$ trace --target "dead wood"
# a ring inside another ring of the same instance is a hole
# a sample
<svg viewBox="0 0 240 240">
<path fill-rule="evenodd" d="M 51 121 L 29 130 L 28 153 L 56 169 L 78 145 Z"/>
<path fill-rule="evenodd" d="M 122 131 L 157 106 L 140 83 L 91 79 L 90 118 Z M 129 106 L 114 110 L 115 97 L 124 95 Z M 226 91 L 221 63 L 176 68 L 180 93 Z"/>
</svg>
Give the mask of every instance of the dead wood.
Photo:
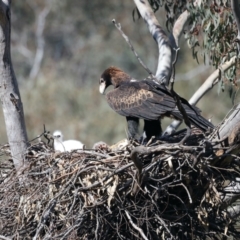
<svg viewBox="0 0 240 240">
<path fill-rule="evenodd" d="M 235 240 L 240 235 L 236 224 L 240 211 L 236 204 L 240 197 L 239 144 L 238 137 L 233 138 L 232 145 L 221 147 L 218 143 L 209 141 L 209 136 L 193 129 L 192 134 L 181 146 L 178 142 L 185 136 L 185 131 L 180 131 L 148 146 L 142 146 L 133 142 L 113 148 L 106 146 L 86 151 L 74 151 L 70 153 L 55 153 L 51 146 L 41 141 L 32 142 L 26 156 L 30 164 L 24 172 L 27 181 L 23 183 L 18 181 L 12 159 L 2 161 L 0 169 L 0 227 L 1 237 L 8 239 L 221 239 L 225 236 L 232 236 Z M 9 155 L 8 146 L 2 146 L 1 153 Z"/>
</svg>

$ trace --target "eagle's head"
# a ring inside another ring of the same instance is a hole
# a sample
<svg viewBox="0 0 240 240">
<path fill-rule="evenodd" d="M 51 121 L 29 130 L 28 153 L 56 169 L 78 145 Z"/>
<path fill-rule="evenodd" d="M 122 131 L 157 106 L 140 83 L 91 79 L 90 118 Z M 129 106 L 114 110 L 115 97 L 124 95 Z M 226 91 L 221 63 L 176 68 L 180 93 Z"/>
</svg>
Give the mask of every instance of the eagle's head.
<svg viewBox="0 0 240 240">
<path fill-rule="evenodd" d="M 131 77 L 120 69 L 112 66 L 108 68 L 103 72 L 99 81 L 99 92 L 103 95 L 108 86 L 113 85 L 115 89 L 116 88 L 123 82 L 131 80 Z"/>
</svg>

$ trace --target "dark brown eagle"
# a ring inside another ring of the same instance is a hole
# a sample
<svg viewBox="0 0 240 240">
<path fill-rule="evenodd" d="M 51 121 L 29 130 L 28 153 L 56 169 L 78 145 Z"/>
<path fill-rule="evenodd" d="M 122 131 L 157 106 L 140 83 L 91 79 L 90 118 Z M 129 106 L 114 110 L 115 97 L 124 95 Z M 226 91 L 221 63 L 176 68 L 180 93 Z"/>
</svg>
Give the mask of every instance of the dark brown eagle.
<svg viewBox="0 0 240 240">
<path fill-rule="evenodd" d="M 169 90 L 165 86 L 160 84 L 153 80 L 146 80 L 138 81 L 134 79 L 117 67 L 110 67 L 102 73 L 99 83 L 99 90 L 102 95 L 108 86 L 113 85 L 114 89 L 108 92 L 106 96 L 107 101 L 111 108 L 119 114 L 126 117 L 128 125 L 128 138 L 137 138 L 139 119 L 144 119 L 144 130 L 148 140 L 153 136 L 160 136 L 161 130 L 160 119 L 166 116 L 172 118 L 179 120 L 183 120 L 182 115 L 178 109 L 176 103 Z M 200 115 L 200 110 L 196 107 L 189 104 L 187 100 L 179 97 L 182 105 L 186 112 L 192 125 L 193 125 L 202 130 L 205 131 L 209 128 L 213 128 L 214 125 Z"/>
</svg>

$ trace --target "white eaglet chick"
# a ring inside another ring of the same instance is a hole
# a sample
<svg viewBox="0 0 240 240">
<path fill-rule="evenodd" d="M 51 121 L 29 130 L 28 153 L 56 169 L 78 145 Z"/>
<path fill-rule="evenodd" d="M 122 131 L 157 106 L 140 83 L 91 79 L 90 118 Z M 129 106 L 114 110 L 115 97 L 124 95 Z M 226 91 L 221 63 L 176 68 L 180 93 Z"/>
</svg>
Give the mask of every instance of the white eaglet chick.
<svg viewBox="0 0 240 240">
<path fill-rule="evenodd" d="M 85 145 L 81 142 L 76 140 L 69 140 L 63 141 L 63 136 L 62 132 L 57 130 L 53 133 L 54 143 L 54 150 L 57 151 L 64 152 L 68 151 L 69 152 L 73 150 L 82 149 L 80 150 L 85 149 Z"/>
</svg>

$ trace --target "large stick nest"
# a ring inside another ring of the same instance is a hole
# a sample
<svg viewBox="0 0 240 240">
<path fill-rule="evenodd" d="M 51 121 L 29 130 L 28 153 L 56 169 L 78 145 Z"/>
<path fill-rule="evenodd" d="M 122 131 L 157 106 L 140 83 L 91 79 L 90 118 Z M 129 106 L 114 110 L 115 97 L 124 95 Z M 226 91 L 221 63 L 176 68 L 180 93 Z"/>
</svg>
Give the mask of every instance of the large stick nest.
<svg viewBox="0 0 240 240">
<path fill-rule="evenodd" d="M 222 239 L 226 236 L 230 235 L 237 239 L 239 234 L 236 223 L 238 218 L 230 216 L 228 208 L 237 199 L 232 188 L 230 193 L 226 191 L 226 186 L 230 186 L 239 176 L 239 157 L 233 153 L 239 146 L 237 142 L 228 147 L 214 146 L 216 144 L 209 141 L 207 136 L 194 132 L 184 145 L 176 144 L 181 138 L 181 134 L 168 139 L 168 143 L 164 141 L 153 144 L 147 147 L 139 146 L 134 141 L 112 147 L 99 145 L 97 149 L 89 151 L 74 151 L 70 153 L 55 153 L 51 146 L 42 141 L 31 142 L 31 146 L 26 154 L 26 158 L 29 164 L 22 175 L 17 176 L 11 159 L 0 162 L 0 238 L 7 239 Z M 2 147 L 2 153 L 6 153 L 7 148 Z M 225 201 L 229 193 L 231 198 Z"/>
</svg>

